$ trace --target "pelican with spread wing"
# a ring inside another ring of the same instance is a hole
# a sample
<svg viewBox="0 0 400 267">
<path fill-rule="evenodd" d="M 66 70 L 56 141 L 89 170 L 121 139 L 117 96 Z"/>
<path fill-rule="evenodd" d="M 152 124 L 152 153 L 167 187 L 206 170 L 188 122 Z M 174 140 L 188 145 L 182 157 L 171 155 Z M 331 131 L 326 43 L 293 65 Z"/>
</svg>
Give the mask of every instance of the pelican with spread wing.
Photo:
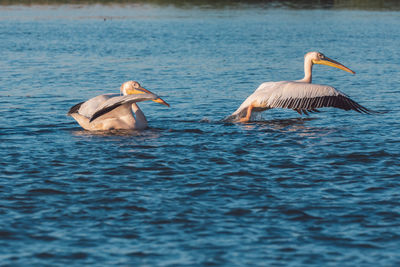
<svg viewBox="0 0 400 267">
<path fill-rule="evenodd" d="M 84 102 L 79 103 L 70 108 L 69 112 L 67 114 L 75 119 L 83 129 L 91 131 L 119 129 L 136 130 L 141 130 L 147 128 L 147 120 L 141 109 L 138 107 L 137 103 L 142 101 L 151 100 L 169 107 L 169 104 L 156 95 L 142 87 L 135 81 L 128 81 L 121 85 L 120 90 L 120 94 L 105 94 L 94 97 Z"/>
<path fill-rule="evenodd" d="M 282 108 L 293 109 L 299 113 L 308 115 L 308 112 L 318 112 L 317 108 L 328 107 L 333 107 L 348 110 L 353 110 L 362 113 L 374 113 L 351 99 L 346 95 L 333 87 L 326 85 L 312 84 L 312 68 L 314 64 L 321 64 L 335 67 L 353 74 L 356 73 L 338 62 L 327 57 L 323 54 L 319 52 L 310 52 L 305 55 L 304 64 L 304 69 L 305 75 L 303 79 L 295 81 L 265 82 L 260 85 L 253 94 L 248 97 L 232 115 L 228 116 L 225 120 L 230 121 L 248 122 L 251 118 L 252 112 L 259 112 L 274 108 Z"/>
</svg>

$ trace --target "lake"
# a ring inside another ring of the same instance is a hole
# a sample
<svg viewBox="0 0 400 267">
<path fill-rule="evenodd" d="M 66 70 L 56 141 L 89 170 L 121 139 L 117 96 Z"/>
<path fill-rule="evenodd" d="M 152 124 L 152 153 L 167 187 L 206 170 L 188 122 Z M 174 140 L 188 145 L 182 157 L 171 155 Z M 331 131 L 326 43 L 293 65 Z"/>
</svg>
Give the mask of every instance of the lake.
<svg viewBox="0 0 400 267">
<path fill-rule="evenodd" d="M 400 11 L 389 6 L 365 8 L 318 5 L 292 7 L 294 3 L 210 4 L 142 3 L 117 3 L 0 5 L 0 266 L 112 265 L 135 266 L 302 266 L 395 266 L 400 264 L 400 104 Z M 333 85 L 367 108 L 386 113 L 370 115 L 330 108 L 324 108 L 308 117 L 289 110 L 268 110 L 249 123 L 223 123 L 223 119 L 234 111 L 262 82 L 302 79 L 304 54 L 310 51 L 320 51 L 355 71 L 356 75 L 322 65 L 314 66 L 313 83 Z M 118 92 L 120 85 L 127 80 L 136 80 L 168 102 L 170 109 L 150 101 L 139 103 L 149 122 L 149 129 L 142 131 L 87 132 L 66 114 L 71 106 L 100 94 Z"/>
</svg>

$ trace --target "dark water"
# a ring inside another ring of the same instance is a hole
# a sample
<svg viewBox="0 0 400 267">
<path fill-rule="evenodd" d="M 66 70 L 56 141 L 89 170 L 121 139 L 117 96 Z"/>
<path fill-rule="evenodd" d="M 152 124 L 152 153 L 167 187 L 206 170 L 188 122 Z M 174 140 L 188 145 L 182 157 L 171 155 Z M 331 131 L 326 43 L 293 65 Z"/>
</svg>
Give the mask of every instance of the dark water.
<svg viewBox="0 0 400 267">
<path fill-rule="evenodd" d="M 254 6 L 239 8 L 185 8 L 146 5 L 76 6 L 0 6 L 0 265 L 131 265 L 165 266 L 188 265 L 295 266 L 299 265 L 350 266 L 395 266 L 400 264 L 400 130 L 399 115 L 400 13 L 375 11 L 262 9 Z M 307 118 L 292 111 L 274 110 L 266 112 L 255 122 L 243 125 L 222 123 L 221 119 L 233 112 L 246 97 L 263 81 L 299 79 L 303 76 L 303 54 L 314 50 L 320 51 L 357 71 L 356 76 L 325 66 L 314 67 L 314 82 L 333 85 L 370 109 L 389 112 L 371 116 L 331 109 Z M 140 132 L 91 133 L 82 130 L 66 113 L 71 105 L 99 94 L 116 92 L 121 83 L 132 79 L 137 80 L 172 104 L 170 109 L 152 102 L 140 104 L 149 121 L 150 129 Z"/>
</svg>

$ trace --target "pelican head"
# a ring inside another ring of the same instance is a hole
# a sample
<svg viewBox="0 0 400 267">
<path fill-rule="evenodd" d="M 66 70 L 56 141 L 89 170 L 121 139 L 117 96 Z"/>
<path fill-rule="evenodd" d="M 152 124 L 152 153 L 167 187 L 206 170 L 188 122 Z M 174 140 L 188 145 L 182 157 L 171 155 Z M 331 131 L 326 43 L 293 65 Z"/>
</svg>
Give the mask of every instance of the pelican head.
<svg viewBox="0 0 400 267">
<path fill-rule="evenodd" d="M 120 90 L 123 95 L 140 94 L 148 93 L 153 94 L 153 93 L 146 89 L 142 87 L 141 86 L 137 81 L 127 81 L 121 85 Z M 164 105 L 169 107 L 170 105 L 162 99 L 160 98 L 156 98 L 158 99 L 154 99 L 153 101 Z"/>
<path fill-rule="evenodd" d="M 305 61 L 309 61 L 313 64 L 320 64 L 329 66 L 337 68 L 343 70 L 352 74 L 354 74 L 356 73 L 342 64 L 334 60 L 327 57 L 322 53 L 318 52 L 310 52 L 305 55 Z"/>
</svg>

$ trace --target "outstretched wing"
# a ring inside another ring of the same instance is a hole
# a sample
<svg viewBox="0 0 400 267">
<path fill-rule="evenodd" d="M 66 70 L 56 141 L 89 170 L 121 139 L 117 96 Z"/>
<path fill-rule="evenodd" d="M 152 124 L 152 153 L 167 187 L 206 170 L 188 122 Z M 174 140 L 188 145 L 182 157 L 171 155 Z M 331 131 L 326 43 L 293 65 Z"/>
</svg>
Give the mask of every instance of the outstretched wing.
<svg viewBox="0 0 400 267">
<path fill-rule="evenodd" d="M 338 90 L 330 86 L 298 82 L 287 82 L 282 84 L 271 92 L 265 103 L 269 108 L 286 108 L 295 110 L 299 112 L 303 111 L 306 115 L 308 111 L 314 111 L 318 108 L 329 107 L 339 108 L 345 110 L 353 110 L 362 113 L 374 113 L 374 112 L 362 106 Z"/>
<path fill-rule="evenodd" d="M 92 116 L 91 115 L 90 122 L 91 122 L 97 118 L 108 113 L 124 104 L 130 104 L 143 101 L 150 100 L 154 100 L 158 98 L 158 96 L 153 94 L 147 93 L 143 94 L 138 94 L 122 96 L 119 96 L 111 98 L 106 101 L 96 109 Z"/>
<path fill-rule="evenodd" d="M 362 106 L 348 97 L 348 96 L 331 86 L 291 81 L 284 81 L 282 82 L 268 82 L 261 84 L 253 94 L 249 96 L 231 116 L 227 117 L 227 120 L 230 120 L 246 116 L 247 108 L 251 105 L 255 106 L 254 111 L 260 111 L 273 108 L 286 108 L 295 110 L 300 113 L 304 113 L 318 111 L 317 108 L 328 107 L 333 107 L 348 110 L 354 110 L 361 113 L 377 113 Z"/>
</svg>

